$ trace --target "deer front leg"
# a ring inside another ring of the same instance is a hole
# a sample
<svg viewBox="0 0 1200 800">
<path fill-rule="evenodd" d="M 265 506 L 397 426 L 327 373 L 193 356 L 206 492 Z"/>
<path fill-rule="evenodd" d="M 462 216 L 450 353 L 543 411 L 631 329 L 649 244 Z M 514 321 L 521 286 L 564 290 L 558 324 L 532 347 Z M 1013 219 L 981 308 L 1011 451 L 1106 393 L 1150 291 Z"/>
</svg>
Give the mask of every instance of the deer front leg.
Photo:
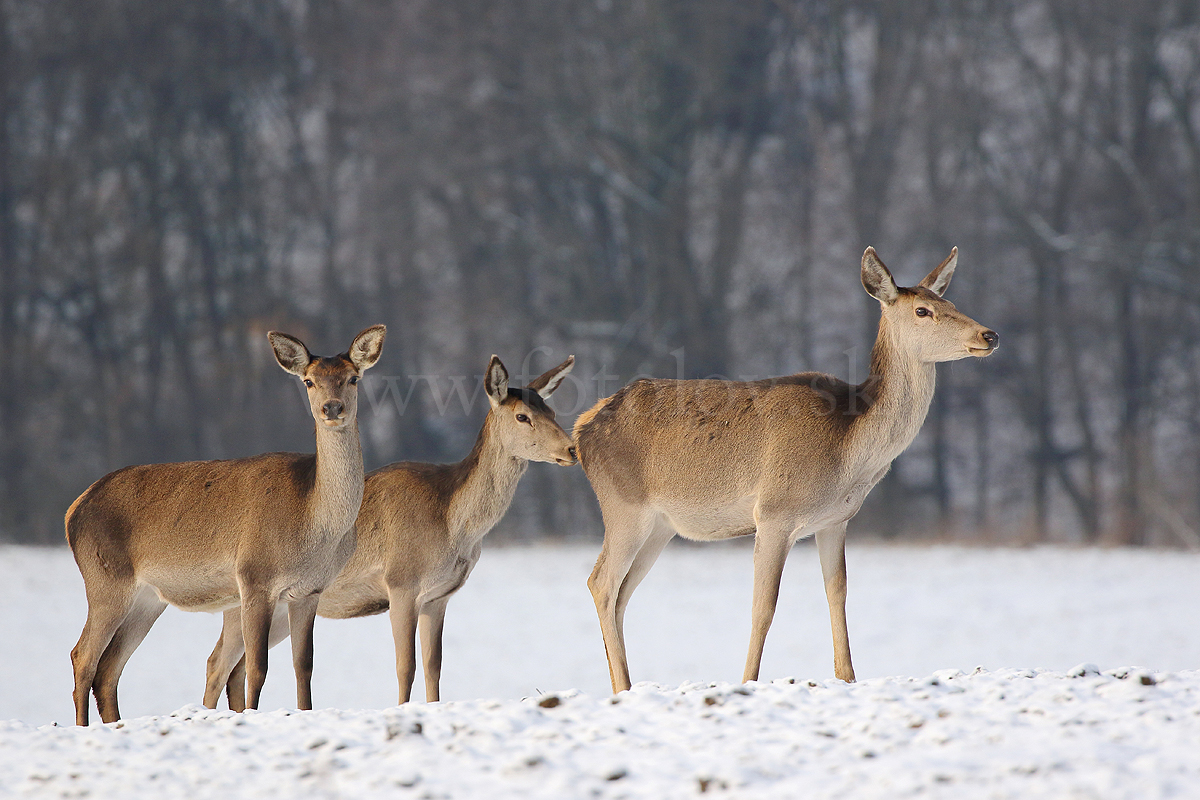
<svg viewBox="0 0 1200 800">
<path fill-rule="evenodd" d="M 419 617 L 419 627 L 427 702 L 438 702 L 440 698 L 440 683 L 442 660 L 442 647 L 445 612 L 449 597 L 448 596 L 427 604 L 421 611 Z"/>
<path fill-rule="evenodd" d="M 311 680 L 313 665 L 313 639 L 315 618 L 320 594 L 315 593 L 288 603 L 288 613 L 290 633 L 292 640 L 292 649 L 293 663 L 296 677 L 297 705 L 300 710 L 312 710 Z"/>
<path fill-rule="evenodd" d="M 222 630 L 217 642 L 208 660 L 206 670 L 206 684 L 203 701 L 204 705 L 211 709 L 215 709 L 223 687 L 229 687 L 228 702 L 231 710 L 241 712 L 245 707 L 245 653 L 240 606 L 226 610 L 223 614 Z M 240 685 L 234 688 L 234 677 L 235 673 L 240 673 Z"/>
<path fill-rule="evenodd" d="M 838 526 L 820 531 L 815 535 L 830 613 L 833 641 L 835 677 L 847 682 L 855 682 L 855 675 L 852 665 L 845 608 L 847 593 L 847 582 L 845 552 L 846 522 Z"/>
<path fill-rule="evenodd" d="M 417 624 L 417 611 L 414 597 L 405 592 L 394 592 L 389 589 L 389 615 L 393 633 L 400 704 L 406 703 L 410 700 L 412 686 L 415 676 L 415 655 Z"/>
<path fill-rule="evenodd" d="M 243 712 L 246 707 L 246 661 L 244 653 L 231 672 L 226 682 L 225 692 L 229 709 L 236 712 Z"/>
<path fill-rule="evenodd" d="M 246 664 L 240 607 L 226 610 L 221 636 L 209 660 L 206 682 L 205 705 L 210 708 L 215 708 L 223 684 L 230 710 L 240 712 L 246 709 Z M 289 636 L 288 609 L 286 604 L 281 603 L 276 606 L 271 622 L 268 648 L 272 648 Z"/>
<path fill-rule="evenodd" d="M 241 619 L 246 656 L 247 684 L 246 708 L 257 709 L 267 672 L 267 661 L 269 646 L 269 630 L 275 605 L 264 591 L 242 589 Z"/>
<path fill-rule="evenodd" d="M 777 602 L 782 572 L 791 544 L 790 531 L 779 525 L 766 525 L 760 521 L 755 537 L 753 563 L 754 567 L 751 635 L 743 681 L 758 680 L 765 640 L 772 622 Z"/>
</svg>

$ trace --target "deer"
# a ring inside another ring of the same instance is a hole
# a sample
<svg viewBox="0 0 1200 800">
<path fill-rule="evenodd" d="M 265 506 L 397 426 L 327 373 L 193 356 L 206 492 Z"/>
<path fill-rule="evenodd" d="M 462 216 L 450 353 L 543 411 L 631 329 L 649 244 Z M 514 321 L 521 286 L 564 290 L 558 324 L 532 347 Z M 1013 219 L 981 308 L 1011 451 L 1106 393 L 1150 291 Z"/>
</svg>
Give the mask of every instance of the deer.
<svg viewBox="0 0 1200 800">
<path fill-rule="evenodd" d="M 998 347 L 998 334 L 959 312 L 943 295 L 957 265 L 957 247 L 914 288 L 901 288 L 870 246 L 861 259 L 861 281 L 866 291 L 880 303 L 881 313 L 867 380 L 854 386 L 828 374 L 809 372 L 757 381 L 640 379 L 627 385 L 578 416 L 573 432 L 580 462 L 600 504 L 604 529 L 603 546 L 588 581 L 599 619 L 614 694 L 631 687 L 623 629 L 624 612 L 632 594 L 674 535 L 705 542 L 754 535 L 751 635 L 742 681 L 757 681 L 766 637 L 774 615 L 783 567 L 791 547 L 801 538 L 815 537 L 831 620 L 835 676 L 845 682 L 854 682 L 845 609 L 847 590 L 845 543 L 847 524 L 893 461 L 915 438 L 930 408 L 938 362 L 991 355 Z"/>
<path fill-rule="evenodd" d="M 357 384 L 362 374 L 379 360 L 387 328 L 379 324 L 358 333 L 347 352 L 333 357 L 314 357 L 300 339 L 273 330 L 267 334 L 279 366 L 302 380 L 315 424 L 316 454 L 270 453 L 239 459 L 136 465 L 113 471 L 91 485 L 71 505 L 65 516 L 66 537 L 84 581 L 88 608 L 85 626 L 72 653 L 76 723 L 88 725 L 89 692 L 94 693 L 100 718 L 106 723 L 119 719 L 117 684 L 125 664 L 168 604 L 190 611 L 220 611 L 238 607 L 243 625 L 249 688 L 247 707 L 257 708 L 267 669 L 267 633 L 277 604 L 283 604 L 292 636 L 298 708 L 312 709 L 313 620 L 320 595 L 355 551 L 354 523 L 363 498 L 364 470 L 357 420 Z"/>
<path fill-rule="evenodd" d="M 556 421 L 554 412 L 545 402 L 574 366 L 574 355 L 521 388 L 510 387 L 508 372 L 499 358 L 493 354 L 483 380 L 490 408 L 471 452 L 460 462 L 448 464 L 397 462 L 367 474 L 363 500 L 356 524 L 358 549 L 318 600 L 317 613 L 324 618 L 345 619 L 389 612 L 394 642 L 400 705 L 409 702 L 415 675 L 416 636 L 419 630 L 427 702 L 439 702 L 444 618 L 449 598 L 462 587 L 481 556 L 482 540 L 506 512 L 530 461 L 553 462 L 565 467 L 577 462 L 573 441 Z M 223 686 L 231 709 L 242 710 L 245 674 L 239 609 L 226 611 L 222 633 L 208 661 L 204 704 L 215 709 Z M 270 647 L 290 635 L 285 615 L 277 609 L 270 631 Z"/>
</svg>

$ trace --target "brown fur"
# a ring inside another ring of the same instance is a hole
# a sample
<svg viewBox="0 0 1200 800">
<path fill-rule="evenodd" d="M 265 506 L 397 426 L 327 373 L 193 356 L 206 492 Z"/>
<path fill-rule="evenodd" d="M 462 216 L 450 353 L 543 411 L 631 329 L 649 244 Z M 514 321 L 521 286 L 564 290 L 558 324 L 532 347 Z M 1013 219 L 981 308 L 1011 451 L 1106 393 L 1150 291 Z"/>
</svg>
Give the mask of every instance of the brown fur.
<svg viewBox="0 0 1200 800">
<path fill-rule="evenodd" d="M 869 247 L 861 267 L 864 287 L 881 301 L 882 314 L 868 379 L 857 386 L 817 372 L 756 381 L 684 381 L 643 379 L 628 385 L 581 416 L 574 429 L 580 461 L 599 499 L 605 525 L 605 542 L 589 582 L 601 621 L 614 692 L 630 687 L 621 622 L 628 599 L 673 534 L 703 541 L 756 534 L 753 633 L 743 679 L 756 679 L 764 641 L 773 613 L 786 552 L 799 537 L 816 535 L 825 577 L 835 641 L 835 672 L 840 679 L 853 680 L 845 622 L 844 527 L 893 460 L 914 438 L 927 412 L 934 388 L 935 362 L 992 352 L 997 336 L 960 313 L 933 288 L 944 291 L 956 264 L 956 250 L 914 289 L 899 288 Z"/>
<path fill-rule="evenodd" d="M 415 673 L 415 634 L 420 629 L 427 701 L 439 700 L 442 624 L 448 598 L 464 584 L 480 555 L 482 540 L 506 511 L 529 460 L 554 461 L 565 466 L 576 462 L 572 443 L 536 390 L 507 388 L 507 374 L 495 356 L 487 374 L 498 378 L 501 385 L 488 387 L 492 405 L 470 454 L 455 464 L 399 462 L 367 474 L 363 501 L 356 525 L 359 547 L 321 597 L 317 613 L 330 618 L 351 618 L 390 611 L 395 644 L 400 703 L 408 702 Z M 226 614 L 226 625 L 209 661 L 205 704 L 215 708 L 222 686 L 226 686 L 231 708 L 239 708 L 244 677 L 237 634 L 236 609 Z M 573 357 L 530 383 L 548 395 L 573 365 Z M 288 634 L 281 622 L 271 628 L 271 645 Z M 518 415 L 525 415 L 530 422 L 519 422 Z"/>
<path fill-rule="evenodd" d="M 270 453 L 243 459 L 131 466 L 108 474 L 89 487 L 69 508 L 65 520 L 67 539 L 83 577 L 88 601 L 88 618 L 73 654 L 77 724 L 88 724 L 89 692 L 94 692 L 101 717 L 106 723 L 118 719 L 117 683 L 125 663 L 168 603 L 187 610 L 212 611 L 240 607 L 252 622 L 245 636 L 253 656 L 251 667 L 251 704 L 256 705 L 266 671 L 266 629 L 276 602 L 285 601 L 298 637 L 294 652 L 299 706 L 311 708 L 311 629 L 317 598 L 354 551 L 353 523 L 363 496 L 363 468 L 358 436 L 354 380 L 378 358 L 385 330 L 379 326 L 361 332 L 352 347 L 357 363 L 347 356 L 314 359 L 297 339 L 273 332 L 269 334 L 280 365 L 313 385 L 307 390 L 316 428 L 317 454 Z"/>
</svg>

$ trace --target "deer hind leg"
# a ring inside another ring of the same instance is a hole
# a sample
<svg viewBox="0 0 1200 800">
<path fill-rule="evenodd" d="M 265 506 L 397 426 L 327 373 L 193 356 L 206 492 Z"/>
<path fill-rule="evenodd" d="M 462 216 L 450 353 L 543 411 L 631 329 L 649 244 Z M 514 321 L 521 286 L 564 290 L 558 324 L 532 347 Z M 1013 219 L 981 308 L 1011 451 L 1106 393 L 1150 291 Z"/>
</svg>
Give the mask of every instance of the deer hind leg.
<svg viewBox="0 0 1200 800">
<path fill-rule="evenodd" d="M 74 676 L 73 698 L 76 712 L 76 725 L 87 726 L 89 721 L 90 700 L 100 660 L 133 604 L 136 592 L 133 581 L 115 586 L 95 587 L 88 585 L 88 610 L 86 622 L 77 643 L 71 652 Z"/>
<path fill-rule="evenodd" d="M 440 698 L 440 682 L 442 662 L 442 645 L 445 614 L 449 595 L 426 604 L 420 611 L 418 622 L 427 702 L 438 702 Z"/>
<path fill-rule="evenodd" d="M 123 669 L 133 652 L 141 643 L 167 605 L 150 586 L 142 586 L 135 595 L 134 600 L 99 661 L 93 683 L 93 689 L 101 719 L 106 723 L 118 720 L 120 716 L 117 699 L 117 685 Z"/>
<path fill-rule="evenodd" d="M 625 610 L 634 591 L 646 576 L 666 546 L 676 534 L 672 527 L 660 516 L 655 522 L 653 530 L 636 555 L 620 587 L 617 602 L 617 613 L 618 625 L 623 634 L 623 625 Z"/>
<path fill-rule="evenodd" d="M 222 632 L 208 661 L 204 705 L 215 709 L 223 686 L 226 692 L 229 709 L 240 713 L 246 709 L 246 669 L 245 646 L 241 623 L 240 606 L 224 611 Z M 276 606 L 271 622 L 267 648 L 272 648 L 287 637 L 289 632 L 287 606 L 281 603 Z"/>
<path fill-rule="evenodd" d="M 845 553 L 846 523 L 820 531 L 815 535 L 829 608 L 833 639 L 835 677 L 847 682 L 854 682 L 855 676 L 852 665 L 845 608 L 847 593 L 847 583 Z"/>
<path fill-rule="evenodd" d="M 293 663 L 296 679 L 297 703 L 300 710 L 312 710 L 311 680 L 313 665 L 313 646 L 314 624 L 320 595 L 315 593 L 291 602 L 287 605 L 290 634 L 292 639 L 292 649 Z"/>
<path fill-rule="evenodd" d="M 393 634 L 400 705 L 409 702 L 416 669 L 415 664 L 415 653 L 418 616 L 415 598 L 409 594 L 389 587 L 389 615 Z"/>
<path fill-rule="evenodd" d="M 653 562 L 653 556 L 648 560 L 639 576 L 626 587 L 628 579 L 643 549 L 654 534 L 656 527 L 656 513 L 651 510 L 628 506 L 616 507 L 610 505 L 602 507 L 605 524 L 605 535 L 602 549 L 588 582 L 596 607 L 609 666 L 611 683 L 614 693 L 629 689 L 631 685 L 623 634 L 623 611 L 633 590 Z M 665 542 L 650 551 L 655 558 Z"/>
<path fill-rule="evenodd" d="M 758 681 L 766 637 L 772 622 L 777 602 L 782 573 L 787 556 L 793 542 L 791 526 L 769 523 L 760 520 L 755 536 L 753 562 L 753 593 L 750 643 L 742 681 Z"/>
</svg>

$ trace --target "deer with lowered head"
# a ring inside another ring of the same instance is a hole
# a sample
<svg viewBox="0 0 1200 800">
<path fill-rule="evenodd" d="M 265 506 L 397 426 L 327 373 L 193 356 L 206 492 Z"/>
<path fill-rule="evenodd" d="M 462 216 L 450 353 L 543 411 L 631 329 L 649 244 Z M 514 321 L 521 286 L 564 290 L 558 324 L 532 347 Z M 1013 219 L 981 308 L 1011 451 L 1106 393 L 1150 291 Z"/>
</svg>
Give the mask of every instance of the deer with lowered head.
<svg viewBox="0 0 1200 800">
<path fill-rule="evenodd" d="M 415 674 L 416 637 L 419 630 L 427 702 L 439 701 L 443 624 L 448 600 L 465 582 L 481 555 L 482 539 L 503 516 L 530 461 L 554 462 L 565 467 L 576 463 L 575 448 L 545 401 L 574 366 L 573 355 L 520 389 L 509 386 L 508 373 L 498 357 L 492 356 L 483 383 L 490 407 L 472 452 L 456 464 L 394 463 L 369 473 L 357 522 L 357 551 L 318 600 L 317 613 L 323 617 L 344 619 L 389 612 L 394 640 L 400 704 L 409 701 Z M 230 709 L 241 710 L 245 673 L 238 609 L 227 611 L 223 630 L 208 663 L 204 705 L 214 709 L 225 685 Z M 281 605 L 269 630 L 271 647 L 290 635 Z"/>
<path fill-rule="evenodd" d="M 786 556 L 796 540 L 815 535 L 831 619 L 836 678 L 854 681 L 845 612 L 846 591 L 845 537 L 847 524 L 895 459 L 913 440 L 926 417 L 935 386 L 935 363 L 992 354 L 999 336 L 957 310 L 943 295 L 956 268 L 957 248 L 915 287 L 901 288 L 870 246 L 861 258 L 861 284 L 882 306 L 868 380 L 856 386 L 818 372 L 754 381 L 640 379 L 580 415 L 573 430 L 580 461 L 599 501 L 605 528 L 602 549 L 588 582 L 597 609 L 614 693 L 631 687 L 623 633 L 623 616 L 631 595 L 673 536 L 712 541 L 754 534 L 751 636 L 743 681 L 758 680 L 765 639 L 773 617 Z"/>
<path fill-rule="evenodd" d="M 87 620 L 72 654 L 77 725 L 87 726 L 91 691 L 103 722 L 118 720 L 117 683 L 126 662 L 168 603 L 189 611 L 239 610 L 248 662 L 248 706 L 256 709 L 267 670 L 267 632 L 278 604 L 292 633 L 298 707 L 311 709 L 312 633 L 318 598 L 355 550 L 354 522 L 363 497 L 364 471 L 357 421 L 357 384 L 361 374 L 378 361 L 387 332 L 381 324 L 360 332 L 346 353 L 331 357 L 314 357 L 299 339 L 274 331 L 267 334 L 280 367 L 303 380 L 316 428 L 316 454 L 270 453 L 241 459 L 130 466 L 97 480 L 70 506 L 65 519 L 67 539 L 84 580 L 88 606 Z"/>
</svg>

